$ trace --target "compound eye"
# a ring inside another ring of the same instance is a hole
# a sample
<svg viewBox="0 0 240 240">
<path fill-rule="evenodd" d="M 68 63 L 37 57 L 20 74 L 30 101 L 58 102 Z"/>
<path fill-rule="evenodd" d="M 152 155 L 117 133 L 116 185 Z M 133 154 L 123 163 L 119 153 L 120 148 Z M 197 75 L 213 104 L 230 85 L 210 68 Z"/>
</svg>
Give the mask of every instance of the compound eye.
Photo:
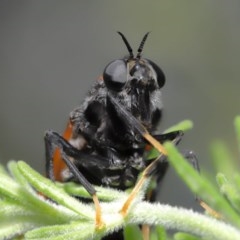
<svg viewBox="0 0 240 240">
<path fill-rule="evenodd" d="M 157 81 L 160 88 L 164 86 L 165 82 L 165 76 L 163 72 L 159 66 L 150 60 L 148 60 L 150 64 L 154 70 L 156 74 L 157 78 Z"/>
<path fill-rule="evenodd" d="M 105 69 L 103 73 L 103 77 L 106 87 L 111 90 L 117 91 L 121 91 L 127 81 L 127 65 L 125 61 L 123 60 L 114 60 L 114 61 L 108 64 Z"/>
</svg>

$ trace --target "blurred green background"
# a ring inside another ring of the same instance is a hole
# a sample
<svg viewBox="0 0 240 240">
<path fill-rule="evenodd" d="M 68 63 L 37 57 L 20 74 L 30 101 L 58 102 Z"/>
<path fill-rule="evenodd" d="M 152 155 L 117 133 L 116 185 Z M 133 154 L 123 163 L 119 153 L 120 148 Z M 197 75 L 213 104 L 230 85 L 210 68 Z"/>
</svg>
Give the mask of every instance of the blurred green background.
<svg viewBox="0 0 240 240">
<path fill-rule="evenodd" d="M 240 84 L 239 80 L 240 62 L 240 1 L 207 0 L 197 1 L 190 0 L 174 1 L 170 0 L 160 1 L 105 1 L 36 1 L 28 0 L 14 1 L 0 0 L 0 153 L 1 163 L 11 159 L 22 159 L 43 173 L 44 169 L 44 146 L 43 142 L 44 130 L 51 128 L 61 133 L 65 127 L 69 112 L 80 103 L 89 88 L 102 72 L 106 64 L 114 59 L 122 57 L 127 54 L 126 48 L 116 31 L 120 31 L 124 33 L 135 50 L 138 46 L 142 37 L 147 31 L 152 31 L 145 46 L 143 55 L 159 64 L 166 74 L 167 81 L 163 90 L 164 116 L 162 123 L 159 127 L 161 131 L 186 118 L 193 120 L 195 126 L 193 130 L 187 133 L 181 145 L 181 149 L 193 149 L 198 156 L 201 167 L 212 170 L 209 153 L 209 143 L 216 138 L 225 138 L 233 152 L 238 153 L 232 123 L 234 117 L 240 113 L 239 102 Z M 161 200 L 167 202 L 184 206 L 192 205 L 197 208 L 194 198 L 170 169 L 162 187 Z"/>
</svg>

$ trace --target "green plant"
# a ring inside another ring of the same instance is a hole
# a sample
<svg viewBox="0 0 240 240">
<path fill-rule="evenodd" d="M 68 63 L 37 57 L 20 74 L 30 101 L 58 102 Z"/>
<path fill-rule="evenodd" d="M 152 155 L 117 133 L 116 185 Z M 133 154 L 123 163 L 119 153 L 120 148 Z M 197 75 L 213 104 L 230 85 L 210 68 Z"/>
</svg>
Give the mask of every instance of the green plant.
<svg viewBox="0 0 240 240">
<path fill-rule="evenodd" d="M 171 143 L 164 144 L 169 156 L 169 161 L 179 175 L 186 183 L 190 189 L 212 208 L 220 214 L 221 219 L 216 219 L 210 216 L 194 212 L 188 209 L 179 208 L 159 203 L 150 203 L 142 200 L 147 187 L 148 181 L 135 199 L 126 217 L 122 217 L 119 212 L 129 193 L 101 187 L 96 187 L 102 210 L 105 226 L 101 229 L 95 229 L 95 212 L 93 203 L 82 203 L 71 195 L 89 198 L 88 192 L 76 183 L 55 183 L 45 178 L 35 171 L 28 165 L 22 161 L 8 163 L 7 171 L 1 166 L 0 171 L 0 239 L 12 239 L 21 236 L 25 239 L 93 239 L 99 239 L 117 229 L 125 227 L 125 239 L 132 239 L 141 239 L 141 234 L 137 224 L 146 224 L 157 227 L 151 231 L 151 239 L 169 239 L 165 229 L 172 229 L 178 232 L 173 237 L 178 240 L 183 239 L 240 239 L 240 175 L 229 159 L 226 165 L 226 159 L 230 157 L 224 144 L 218 142 L 214 144 L 213 150 L 218 171 L 223 172 L 217 174 L 217 180 L 220 190 L 204 176 L 200 175 L 192 168 Z M 238 143 L 240 147 L 240 117 L 236 117 L 235 121 Z M 185 121 L 184 125 L 176 126 L 178 130 L 188 128 L 191 123 Z"/>
</svg>

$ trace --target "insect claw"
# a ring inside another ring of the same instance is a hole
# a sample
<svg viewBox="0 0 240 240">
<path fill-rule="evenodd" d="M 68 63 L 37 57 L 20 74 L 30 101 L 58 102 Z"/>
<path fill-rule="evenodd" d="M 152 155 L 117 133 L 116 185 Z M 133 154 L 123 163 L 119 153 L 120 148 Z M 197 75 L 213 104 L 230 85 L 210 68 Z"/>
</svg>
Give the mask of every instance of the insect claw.
<svg viewBox="0 0 240 240">
<path fill-rule="evenodd" d="M 167 151 L 166 150 L 160 142 L 159 142 L 147 132 L 143 134 L 143 136 L 148 142 L 152 144 L 152 146 L 154 146 L 161 154 L 166 155 L 167 155 Z"/>
<path fill-rule="evenodd" d="M 217 219 L 223 219 L 223 216 L 218 212 L 213 209 L 206 203 L 200 199 L 198 199 L 200 206 L 211 216 Z"/>
<path fill-rule="evenodd" d="M 95 207 L 96 214 L 95 219 L 95 228 L 98 229 L 102 229 L 105 225 L 105 224 L 102 219 L 102 214 L 101 207 L 99 201 L 99 200 L 96 194 L 95 194 L 92 196 Z"/>
<path fill-rule="evenodd" d="M 137 183 L 131 192 L 129 196 L 123 205 L 120 211 L 118 212 L 124 217 L 126 216 L 130 206 L 133 201 L 143 185 L 146 179 L 146 176 L 143 175 Z"/>
</svg>

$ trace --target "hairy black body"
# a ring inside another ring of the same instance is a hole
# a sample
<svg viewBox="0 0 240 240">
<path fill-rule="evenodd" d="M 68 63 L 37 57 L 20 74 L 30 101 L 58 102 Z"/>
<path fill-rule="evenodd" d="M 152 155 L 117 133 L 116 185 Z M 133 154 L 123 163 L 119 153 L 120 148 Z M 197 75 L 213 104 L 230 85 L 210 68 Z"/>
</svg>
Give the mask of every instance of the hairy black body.
<svg viewBox="0 0 240 240">
<path fill-rule="evenodd" d="M 134 185 L 138 174 L 146 167 L 147 163 L 144 157 L 144 151 L 146 143 L 142 136 L 133 129 L 133 127 L 127 124 L 124 118 L 118 114 L 118 112 L 111 103 L 108 97 L 110 91 L 112 96 L 133 115 L 151 132 L 156 128 L 161 118 L 162 105 L 160 88 L 154 76 L 149 77 L 149 75 L 141 79 L 133 78 L 127 82 L 123 89 L 119 92 L 114 91 L 107 88 L 103 79 L 98 80 L 90 91 L 82 105 L 70 113 L 70 119 L 74 127 L 72 143 L 79 143 L 82 138 L 88 142 L 84 148 L 75 144 L 76 148 L 82 149 L 82 151 L 91 155 L 104 157 L 112 164 L 108 169 L 104 169 L 102 173 L 97 168 L 89 168 L 87 172 L 84 168 L 84 173 L 88 175 L 86 179 L 92 179 L 93 184 L 107 185 L 124 189 Z"/>
<path fill-rule="evenodd" d="M 71 138 L 66 140 L 56 133 L 49 130 L 46 134 L 45 139 L 46 145 L 47 173 L 50 178 L 54 180 L 53 152 L 56 147 L 61 149 L 62 155 L 66 154 L 65 161 L 71 171 L 62 171 L 63 181 L 67 181 L 77 176 L 78 181 L 87 182 L 86 187 L 89 192 L 94 192 L 89 183 L 125 189 L 134 185 L 138 175 L 151 161 L 146 161 L 144 154 L 146 141 L 140 133 L 136 130 L 131 118 L 135 119 L 149 131 L 152 135 L 161 119 L 162 109 L 161 90 L 165 82 L 165 76 L 161 69 L 152 61 L 141 57 L 141 53 L 148 34 L 145 35 L 140 45 L 136 56 L 133 55 L 132 50 L 129 44 L 123 34 L 119 32 L 129 52 L 129 56 L 126 58 L 115 60 L 109 63 L 104 70 L 102 78 L 96 81 L 81 105 L 70 113 L 70 123 L 72 126 L 72 131 Z M 170 136 L 164 135 L 155 135 L 159 141 L 165 140 Z M 123 107 L 128 116 L 123 116 L 119 110 Z M 170 139 L 174 138 L 178 134 L 174 134 Z"/>
</svg>

